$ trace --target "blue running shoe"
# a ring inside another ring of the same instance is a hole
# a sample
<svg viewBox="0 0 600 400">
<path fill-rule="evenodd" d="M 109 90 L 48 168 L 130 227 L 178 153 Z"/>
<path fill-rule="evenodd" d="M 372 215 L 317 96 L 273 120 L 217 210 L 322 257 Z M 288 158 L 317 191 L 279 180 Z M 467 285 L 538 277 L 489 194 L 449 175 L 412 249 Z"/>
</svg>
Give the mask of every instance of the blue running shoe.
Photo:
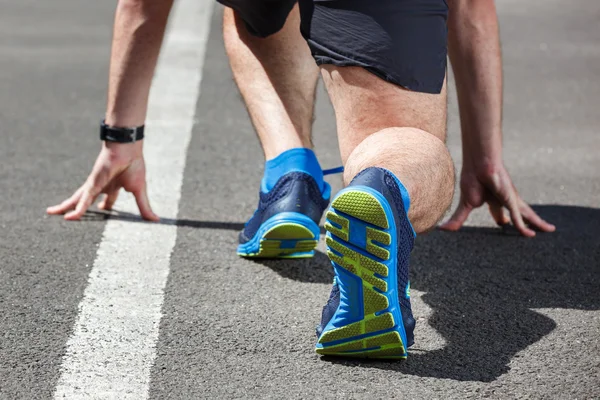
<svg viewBox="0 0 600 400">
<path fill-rule="evenodd" d="M 331 190 L 330 185 L 324 182 L 323 193 L 312 176 L 303 172 L 292 172 L 282 175 L 272 189 L 265 193 L 261 190 L 257 209 L 239 236 L 238 256 L 257 258 L 301 258 L 312 257 L 319 240 L 320 230 L 318 225 L 324 211 L 328 206 Z"/>
<path fill-rule="evenodd" d="M 402 359 L 407 358 L 407 348 L 413 344 L 415 323 L 410 306 L 409 270 L 409 257 L 414 241 L 414 232 L 406 214 L 409 202 L 404 203 L 399 185 L 393 174 L 381 168 L 368 168 L 361 172 L 348 186 L 336 195 L 326 216 L 326 222 L 328 254 L 335 271 L 334 285 L 329 299 L 323 310 L 321 325 L 317 327 L 316 353 L 324 355 L 355 357 Z"/>
</svg>

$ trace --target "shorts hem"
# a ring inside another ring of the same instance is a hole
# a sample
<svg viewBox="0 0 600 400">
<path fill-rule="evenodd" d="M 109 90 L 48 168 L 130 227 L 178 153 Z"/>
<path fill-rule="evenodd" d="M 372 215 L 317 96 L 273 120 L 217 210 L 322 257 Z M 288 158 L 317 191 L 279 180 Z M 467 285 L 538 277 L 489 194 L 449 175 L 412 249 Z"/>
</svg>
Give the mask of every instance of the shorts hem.
<svg viewBox="0 0 600 400">
<path fill-rule="evenodd" d="M 443 86 L 443 79 L 440 84 L 432 85 L 422 85 L 411 83 L 388 74 L 384 72 L 381 68 L 376 67 L 364 62 L 358 60 L 346 59 L 342 60 L 320 55 L 315 55 L 314 58 L 317 65 L 333 65 L 339 67 L 347 67 L 351 66 L 364 68 L 367 71 L 388 82 L 408 90 L 418 92 L 432 94 L 440 94 Z"/>
</svg>

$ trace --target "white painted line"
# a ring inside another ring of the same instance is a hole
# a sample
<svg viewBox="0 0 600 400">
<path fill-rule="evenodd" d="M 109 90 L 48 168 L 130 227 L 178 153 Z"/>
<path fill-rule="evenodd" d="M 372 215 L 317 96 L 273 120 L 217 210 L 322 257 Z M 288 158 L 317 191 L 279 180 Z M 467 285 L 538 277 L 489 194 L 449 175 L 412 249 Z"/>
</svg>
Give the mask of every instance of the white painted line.
<svg viewBox="0 0 600 400">
<path fill-rule="evenodd" d="M 170 256 L 176 241 L 177 226 L 108 220 L 79 310 L 78 319 L 68 344 L 55 394 L 56 399 L 144 399 L 148 397 L 150 371 L 154 361 L 164 291 L 169 271 Z M 149 195 L 154 209 L 161 217 L 176 218 L 178 209 L 187 148 L 190 140 L 196 103 L 198 97 L 213 4 L 213 0 L 177 0 L 152 87 L 148 117 L 148 134 L 144 144 L 149 183 Z M 122 194 L 116 206 L 118 210 L 138 213 L 133 198 Z"/>
</svg>

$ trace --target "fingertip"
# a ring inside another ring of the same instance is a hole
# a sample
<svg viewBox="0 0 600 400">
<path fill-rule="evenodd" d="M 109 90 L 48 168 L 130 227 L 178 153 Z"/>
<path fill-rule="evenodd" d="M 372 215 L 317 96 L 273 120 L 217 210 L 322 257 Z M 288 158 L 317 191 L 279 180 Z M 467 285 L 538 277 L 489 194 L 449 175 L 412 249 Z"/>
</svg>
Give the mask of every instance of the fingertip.
<svg viewBox="0 0 600 400">
<path fill-rule="evenodd" d="M 64 219 L 70 221 L 77 221 L 81 219 L 86 210 L 84 209 L 76 209 L 69 212 L 64 215 Z"/>
<path fill-rule="evenodd" d="M 536 235 L 535 231 L 529 229 L 525 229 L 521 231 L 521 234 L 526 237 L 531 238 L 535 237 Z"/>
<path fill-rule="evenodd" d="M 75 212 L 71 212 L 64 215 L 64 219 L 68 221 L 76 221 L 80 219 L 80 216 Z"/>
<path fill-rule="evenodd" d="M 157 222 L 160 220 L 159 216 L 152 211 L 152 209 L 148 208 L 141 208 L 140 211 L 141 216 L 144 220 L 152 222 Z"/>
<path fill-rule="evenodd" d="M 556 231 L 556 227 L 554 225 L 548 224 L 539 224 L 532 227 L 539 232 L 547 233 L 551 233 Z"/>
<path fill-rule="evenodd" d="M 549 224 L 548 228 L 548 232 L 555 232 L 556 230 L 556 226 L 551 224 Z"/>
<path fill-rule="evenodd" d="M 520 221 L 513 218 L 513 225 L 519 233 L 521 236 L 531 238 L 536 236 L 536 232 L 523 223 L 523 221 Z"/>
<path fill-rule="evenodd" d="M 156 222 L 160 221 L 160 218 L 155 214 L 151 214 L 153 215 L 144 216 L 144 219 L 151 222 Z"/>
<path fill-rule="evenodd" d="M 460 224 L 457 223 L 452 221 L 449 221 L 445 223 L 440 225 L 438 228 L 442 230 L 449 231 L 456 231 L 460 229 Z"/>
<path fill-rule="evenodd" d="M 529 223 L 529 224 L 533 229 L 538 231 L 541 232 L 550 233 L 556 231 L 556 226 L 545 221 L 540 219 L 540 220 L 533 223 Z"/>
<path fill-rule="evenodd" d="M 64 214 L 67 210 L 64 209 L 64 207 L 58 206 L 55 206 L 47 208 L 46 212 L 51 215 L 59 215 Z"/>
<path fill-rule="evenodd" d="M 145 187 L 139 191 L 133 193 L 140 212 L 141 217 L 145 220 L 155 222 L 159 221 L 159 218 L 153 211 L 151 207 Z"/>
</svg>

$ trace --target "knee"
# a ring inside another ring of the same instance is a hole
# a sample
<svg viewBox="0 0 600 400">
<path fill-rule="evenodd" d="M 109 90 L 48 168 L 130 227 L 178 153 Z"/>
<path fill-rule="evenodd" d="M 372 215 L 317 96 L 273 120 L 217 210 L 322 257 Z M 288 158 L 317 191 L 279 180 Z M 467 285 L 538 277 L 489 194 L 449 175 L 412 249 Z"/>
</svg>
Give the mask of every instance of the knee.
<svg viewBox="0 0 600 400">
<path fill-rule="evenodd" d="M 370 167 L 381 167 L 389 170 L 397 176 L 409 192 L 412 204 L 409 213 L 409 217 L 415 230 L 419 233 L 429 230 L 443 215 L 451 203 L 454 191 L 454 166 L 450 155 L 443 141 L 428 132 L 414 128 L 387 128 L 370 135 L 355 147 L 345 163 L 344 181 L 346 185 L 361 171 Z"/>
<path fill-rule="evenodd" d="M 356 145 L 347 158 L 345 164 L 344 183 L 348 184 L 361 170 L 372 166 L 395 165 L 399 164 L 422 165 L 431 166 L 448 176 L 454 186 L 454 168 L 450 154 L 444 142 L 434 135 L 418 128 L 406 127 L 394 127 L 384 129 L 370 135 Z"/>
</svg>

